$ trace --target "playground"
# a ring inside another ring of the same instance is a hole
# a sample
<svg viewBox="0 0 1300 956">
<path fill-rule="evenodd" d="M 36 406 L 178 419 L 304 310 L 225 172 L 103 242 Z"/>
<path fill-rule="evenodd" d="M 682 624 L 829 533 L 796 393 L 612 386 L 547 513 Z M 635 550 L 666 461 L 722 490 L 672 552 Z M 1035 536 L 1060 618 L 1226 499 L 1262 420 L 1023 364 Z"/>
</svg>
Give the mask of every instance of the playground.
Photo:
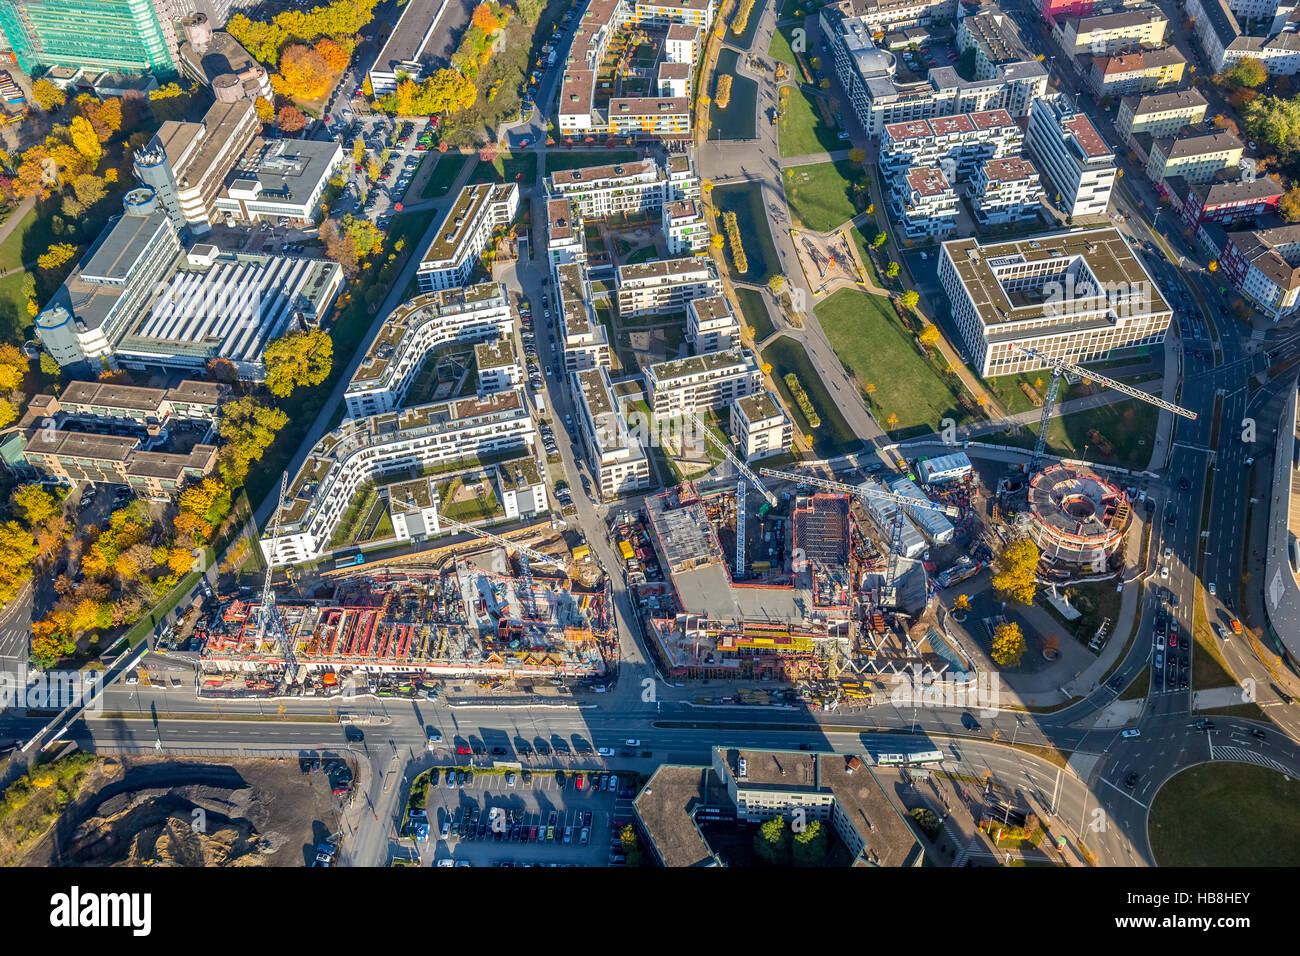
<svg viewBox="0 0 1300 956">
<path fill-rule="evenodd" d="M 857 286 L 863 274 L 863 270 L 852 244 L 841 229 L 825 235 L 797 230 L 793 235 L 794 242 L 807 283 L 815 298 L 819 298 L 844 287 Z"/>
</svg>

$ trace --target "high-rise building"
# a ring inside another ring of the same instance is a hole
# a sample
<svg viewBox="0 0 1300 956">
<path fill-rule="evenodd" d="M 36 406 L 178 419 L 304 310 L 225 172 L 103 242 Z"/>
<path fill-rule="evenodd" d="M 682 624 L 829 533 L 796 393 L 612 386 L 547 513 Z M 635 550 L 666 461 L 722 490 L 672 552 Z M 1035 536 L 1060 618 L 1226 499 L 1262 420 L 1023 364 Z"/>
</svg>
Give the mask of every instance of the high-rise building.
<svg viewBox="0 0 1300 956">
<path fill-rule="evenodd" d="M 0 0 L 0 24 L 22 70 L 30 75 L 52 66 L 79 67 L 126 73 L 150 72 L 164 81 L 178 76 L 174 58 L 175 38 L 170 16 L 163 18 L 153 0 Z"/>
</svg>

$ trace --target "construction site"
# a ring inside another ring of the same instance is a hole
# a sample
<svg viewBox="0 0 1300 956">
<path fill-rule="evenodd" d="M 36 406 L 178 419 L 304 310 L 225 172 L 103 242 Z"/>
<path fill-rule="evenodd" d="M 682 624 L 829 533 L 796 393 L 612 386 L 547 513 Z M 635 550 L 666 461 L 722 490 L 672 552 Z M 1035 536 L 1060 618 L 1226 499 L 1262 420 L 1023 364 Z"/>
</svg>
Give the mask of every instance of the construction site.
<svg viewBox="0 0 1300 956">
<path fill-rule="evenodd" d="M 263 604 L 246 598 L 226 601 L 198 629 L 202 693 L 278 693 L 312 695 L 337 693 L 347 681 L 390 686 L 417 696 L 422 681 L 466 677 L 489 683 L 600 677 L 616 648 L 608 581 L 585 586 L 558 569 L 537 570 L 522 553 L 514 565 L 504 546 L 458 555 L 436 568 L 373 568 L 336 576 L 311 598 L 280 595 L 274 605 L 273 626 L 263 626 Z"/>
<path fill-rule="evenodd" d="M 827 709 L 870 701 L 872 685 L 883 686 L 885 675 L 917 671 L 936 676 L 955 670 L 973 671 L 970 659 L 944 632 L 930 605 L 926 566 L 890 547 L 900 539 L 901 508 L 878 520 L 863 503 L 870 495 L 893 505 L 912 498 L 871 488 L 764 470 L 763 475 L 795 482 L 793 490 L 775 494 L 750 475 L 768 505 L 747 514 L 743 481 L 732 491 L 701 495 L 690 482 L 646 499 L 646 524 L 624 523 L 615 532 L 628 544 L 625 568 L 648 640 L 666 673 L 675 678 L 774 681 L 791 685 L 777 693 Z M 654 546 L 654 564 L 642 558 L 641 540 Z"/>
</svg>

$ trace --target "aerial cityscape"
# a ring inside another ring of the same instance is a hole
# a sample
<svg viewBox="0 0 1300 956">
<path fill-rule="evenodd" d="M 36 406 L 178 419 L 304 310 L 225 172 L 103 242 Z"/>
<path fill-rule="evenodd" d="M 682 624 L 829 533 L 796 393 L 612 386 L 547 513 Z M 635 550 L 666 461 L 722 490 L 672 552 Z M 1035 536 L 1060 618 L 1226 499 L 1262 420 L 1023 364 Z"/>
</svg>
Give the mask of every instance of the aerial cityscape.
<svg viewBox="0 0 1300 956">
<path fill-rule="evenodd" d="M 1300 8 L 1253 0 L 0 0 L 0 865 L 29 867 L 1218 868 L 1300 865 Z M 1207 928 L 1252 925 L 1226 891 L 1198 908 Z M 1131 895 L 1119 913 L 1156 913 L 1162 900 Z"/>
</svg>

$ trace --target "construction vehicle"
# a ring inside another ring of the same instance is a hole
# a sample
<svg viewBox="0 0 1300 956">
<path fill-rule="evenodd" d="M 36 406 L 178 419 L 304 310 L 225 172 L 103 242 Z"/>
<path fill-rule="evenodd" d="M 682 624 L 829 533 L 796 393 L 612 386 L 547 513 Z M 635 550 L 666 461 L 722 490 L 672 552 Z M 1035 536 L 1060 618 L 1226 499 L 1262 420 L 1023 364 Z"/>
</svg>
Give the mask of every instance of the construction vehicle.
<svg viewBox="0 0 1300 956">
<path fill-rule="evenodd" d="M 899 505 L 891 530 L 888 567 L 882 594 L 882 606 L 896 606 L 895 583 L 902 546 L 902 535 L 906 508 L 914 507 L 937 511 L 951 517 L 959 517 L 961 512 L 958 508 L 904 495 L 837 482 L 809 475 L 761 468 L 760 472 L 763 476 L 780 478 L 834 492 L 854 495 L 864 499 L 887 500 Z"/>
<path fill-rule="evenodd" d="M 1053 370 L 1043 403 L 1037 440 L 1029 465 L 1029 473 L 1036 472 L 1045 448 L 1048 427 L 1058 392 L 1060 379 L 1065 372 L 1071 372 L 1099 384 L 1194 421 L 1198 418 L 1197 414 L 1146 392 L 1064 360 L 1049 357 L 1032 348 L 1016 345 L 1020 351 L 1048 365 Z"/>
</svg>

